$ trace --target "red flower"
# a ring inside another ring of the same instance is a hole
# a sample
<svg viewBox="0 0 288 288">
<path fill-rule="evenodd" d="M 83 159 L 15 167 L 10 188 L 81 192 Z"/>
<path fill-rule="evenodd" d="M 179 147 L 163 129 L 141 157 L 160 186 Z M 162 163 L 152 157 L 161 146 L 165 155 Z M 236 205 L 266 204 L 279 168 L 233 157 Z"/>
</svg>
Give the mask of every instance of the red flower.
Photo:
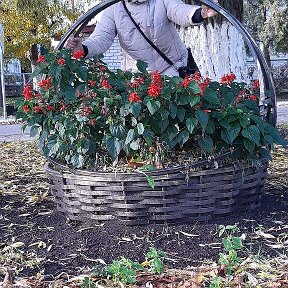
<svg viewBox="0 0 288 288">
<path fill-rule="evenodd" d="M 89 125 L 94 126 L 95 126 L 97 121 L 96 118 L 92 118 L 94 119 L 90 119 L 88 122 Z"/>
<path fill-rule="evenodd" d="M 148 95 L 152 97 L 158 97 L 160 95 L 161 91 L 160 87 L 153 84 L 151 84 L 148 89 Z"/>
<path fill-rule="evenodd" d="M 61 112 L 66 110 L 66 106 L 64 102 L 61 102 L 60 104 L 61 106 L 59 110 L 61 111 Z"/>
<path fill-rule="evenodd" d="M 34 96 L 32 86 L 31 84 L 27 84 L 24 86 L 23 95 L 25 100 L 29 100 L 33 98 L 34 98 Z"/>
<path fill-rule="evenodd" d="M 96 81 L 94 80 L 88 80 L 88 84 L 92 87 L 94 87 L 96 85 Z"/>
<path fill-rule="evenodd" d="M 145 82 L 144 78 L 140 76 L 137 78 L 138 83 L 140 84 L 144 84 Z"/>
<path fill-rule="evenodd" d="M 113 87 L 109 84 L 107 79 L 102 80 L 102 83 L 101 84 L 103 88 L 108 89 L 112 88 Z"/>
<path fill-rule="evenodd" d="M 84 57 L 85 56 L 85 52 L 82 50 L 77 50 L 76 52 L 75 50 L 72 54 L 72 57 L 77 60 L 78 60 Z"/>
<path fill-rule="evenodd" d="M 97 93 L 94 93 L 92 97 L 95 99 L 97 97 Z"/>
<path fill-rule="evenodd" d="M 24 105 L 23 108 L 23 112 L 26 113 L 30 111 L 30 107 L 28 105 Z"/>
<path fill-rule="evenodd" d="M 64 65 L 65 63 L 65 59 L 64 58 L 60 58 L 58 61 L 59 66 L 60 65 Z"/>
<path fill-rule="evenodd" d="M 107 70 L 107 67 L 103 65 L 99 65 L 99 67 L 98 67 L 100 71 L 104 72 L 105 71 Z"/>
<path fill-rule="evenodd" d="M 92 110 L 91 108 L 87 106 L 88 107 L 84 107 L 83 110 L 82 115 L 87 117 L 87 116 L 91 114 Z"/>
<path fill-rule="evenodd" d="M 42 113 L 40 112 L 45 111 L 43 107 L 38 106 L 34 106 L 33 109 L 36 113 Z"/>
<path fill-rule="evenodd" d="M 48 105 L 47 107 L 47 111 L 54 111 L 55 109 L 56 108 L 52 105 Z"/>
<path fill-rule="evenodd" d="M 131 85 L 131 86 L 133 89 L 137 89 L 139 86 L 139 82 L 136 80 L 132 82 Z"/>
<path fill-rule="evenodd" d="M 186 76 L 182 81 L 180 84 L 180 86 L 184 87 L 182 88 L 187 88 L 191 82 L 192 79 L 188 76 Z"/>
<path fill-rule="evenodd" d="M 257 97 L 254 95 L 252 94 L 248 96 L 248 99 L 253 101 L 257 101 Z"/>
<path fill-rule="evenodd" d="M 209 109 L 204 109 L 206 110 L 202 110 L 207 113 L 211 113 L 211 110 Z"/>
<path fill-rule="evenodd" d="M 52 84 L 50 76 L 49 78 L 45 79 L 42 80 L 38 82 L 38 86 L 42 88 L 47 91 L 48 90 L 52 87 Z"/>
<path fill-rule="evenodd" d="M 134 93 L 130 93 L 129 97 L 129 101 L 132 103 L 135 102 L 142 102 L 142 101 L 140 97 L 137 93 L 133 92 Z"/>
<path fill-rule="evenodd" d="M 253 80 L 253 90 L 257 90 L 256 91 L 260 89 L 260 81 L 259 80 L 255 80 L 254 82 Z"/>
<path fill-rule="evenodd" d="M 39 55 L 39 56 L 36 62 L 38 63 L 43 62 L 47 61 L 46 60 L 44 56 L 43 55 Z"/>
<path fill-rule="evenodd" d="M 197 82 L 201 81 L 202 79 L 201 75 L 199 71 L 198 71 L 194 73 L 192 77 L 192 81 L 193 80 Z"/>
<path fill-rule="evenodd" d="M 198 94 L 201 96 L 203 96 L 206 89 L 209 85 L 210 83 L 210 78 L 207 77 L 204 81 L 205 82 L 199 82 L 198 84 L 201 90 L 202 91 Z"/>
<path fill-rule="evenodd" d="M 235 101 L 237 102 L 237 103 L 242 101 L 244 99 L 246 91 L 245 90 L 241 90 L 236 97 Z"/>
<path fill-rule="evenodd" d="M 222 76 L 220 82 L 223 84 L 228 85 L 230 84 L 236 79 L 236 75 L 232 73 L 230 74 L 226 74 Z"/>
</svg>

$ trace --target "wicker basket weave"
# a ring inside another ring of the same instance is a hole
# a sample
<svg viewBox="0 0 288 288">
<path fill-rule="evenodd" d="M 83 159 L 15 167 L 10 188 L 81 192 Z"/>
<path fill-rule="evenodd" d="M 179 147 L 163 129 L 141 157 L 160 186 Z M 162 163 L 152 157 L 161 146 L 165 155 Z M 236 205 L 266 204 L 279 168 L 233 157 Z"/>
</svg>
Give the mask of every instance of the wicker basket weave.
<svg viewBox="0 0 288 288">
<path fill-rule="evenodd" d="M 267 163 L 263 163 L 259 168 L 231 164 L 215 169 L 188 169 L 182 166 L 176 168 L 164 169 L 148 173 L 155 180 L 155 189 L 150 188 L 145 175 L 138 173 L 88 172 L 90 171 L 64 169 L 55 163 L 47 162 L 45 169 L 50 181 L 50 186 L 59 210 L 63 212 L 72 220 L 83 220 L 108 221 L 114 219 L 130 224 L 141 224 L 189 219 L 189 221 L 206 221 L 221 215 L 228 215 L 233 212 L 241 212 L 258 207 L 264 188 L 264 182 L 267 172 Z"/>
</svg>

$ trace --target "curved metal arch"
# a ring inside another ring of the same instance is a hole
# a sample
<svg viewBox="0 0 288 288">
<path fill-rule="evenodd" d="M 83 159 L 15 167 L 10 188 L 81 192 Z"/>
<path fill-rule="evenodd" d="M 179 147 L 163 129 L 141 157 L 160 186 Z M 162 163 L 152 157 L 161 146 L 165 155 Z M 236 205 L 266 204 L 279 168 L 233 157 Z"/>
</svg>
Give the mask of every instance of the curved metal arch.
<svg viewBox="0 0 288 288">
<path fill-rule="evenodd" d="M 261 107 L 260 107 L 263 112 L 266 113 L 266 117 L 267 121 L 271 121 L 273 125 L 276 125 L 277 112 L 276 107 L 276 94 L 272 76 L 270 69 L 264 57 L 262 52 L 254 40 L 249 33 L 238 20 L 238 19 L 222 7 L 215 3 L 209 0 L 198 0 L 203 4 L 216 11 L 221 15 L 235 27 L 242 36 L 247 44 L 255 59 L 258 59 L 263 75 L 265 89 L 270 90 L 270 98 L 266 99 Z M 89 10 L 78 19 L 70 28 L 64 35 L 59 43 L 55 49 L 56 50 L 62 49 L 65 43 L 70 36 L 76 30 L 75 36 L 78 36 L 82 30 L 88 23 L 92 19 L 98 14 L 110 6 L 123 0 L 104 0 Z"/>
</svg>

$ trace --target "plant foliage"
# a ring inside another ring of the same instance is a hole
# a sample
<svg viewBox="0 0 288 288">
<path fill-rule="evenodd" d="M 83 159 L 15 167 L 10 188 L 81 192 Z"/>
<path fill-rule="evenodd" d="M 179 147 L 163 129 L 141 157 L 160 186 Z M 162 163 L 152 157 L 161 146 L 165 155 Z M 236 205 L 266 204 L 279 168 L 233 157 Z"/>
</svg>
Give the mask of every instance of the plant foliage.
<svg viewBox="0 0 288 288">
<path fill-rule="evenodd" d="M 38 60 L 39 67 L 32 76 L 42 75 L 44 79 L 39 82 L 37 92 L 28 84 L 24 89 L 24 97 L 18 108 L 18 117 L 25 119 L 33 134 L 40 130 L 40 144 L 44 154 L 76 168 L 96 168 L 104 164 L 98 159 L 103 159 L 111 164 L 123 159 L 140 159 L 145 162 L 152 153 L 157 154 L 158 147 L 164 147 L 166 151 L 172 151 L 201 149 L 205 153 L 216 153 L 224 151 L 232 151 L 235 157 L 253 160 L 268 156 L 274 143 L 281 143 L 281 139 L 276 128 L 263 120 L 258 104 L 259 86 L 257 82 L 249 86 L 245 83 L 236 83 L 234 74 L 223 76 L 220 82 L 211 82 L 208 78 L 204 79 L 198 74 L 185 78 L 162 76 L 156 71 L 148 74 L 145 62 L 138 62 L 139 72 L 109 71 L 99 56 L 86 60 L 80 51 L 61 50 L 61 51 L 41 55 Z"/>
</svg>

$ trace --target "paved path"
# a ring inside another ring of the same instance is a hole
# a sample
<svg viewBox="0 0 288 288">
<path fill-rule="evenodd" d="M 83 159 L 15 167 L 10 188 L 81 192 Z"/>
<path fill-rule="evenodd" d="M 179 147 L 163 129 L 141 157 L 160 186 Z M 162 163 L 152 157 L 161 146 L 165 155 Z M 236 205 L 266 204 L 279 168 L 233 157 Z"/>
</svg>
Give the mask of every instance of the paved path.
<svg viewBox="0 0 288 288">
<path fill-rule="evenodd" d="M 10 121 L 4 121 L 6 122 L 0 120 L 0 142 L 9 142 L 27 140 L 32 140 L 34 139 L 30 137 L 30 131 L 28 127 L 24 132 L 24 134 L 21 130 L 21 124 L 13 124 L 8 122 Z M 288 101 L 278 102 L 277 105 L 277 111 L 278 115 L 277 119 L 277 123 L 287 123 L 288 125 Z"/>
</svg>

